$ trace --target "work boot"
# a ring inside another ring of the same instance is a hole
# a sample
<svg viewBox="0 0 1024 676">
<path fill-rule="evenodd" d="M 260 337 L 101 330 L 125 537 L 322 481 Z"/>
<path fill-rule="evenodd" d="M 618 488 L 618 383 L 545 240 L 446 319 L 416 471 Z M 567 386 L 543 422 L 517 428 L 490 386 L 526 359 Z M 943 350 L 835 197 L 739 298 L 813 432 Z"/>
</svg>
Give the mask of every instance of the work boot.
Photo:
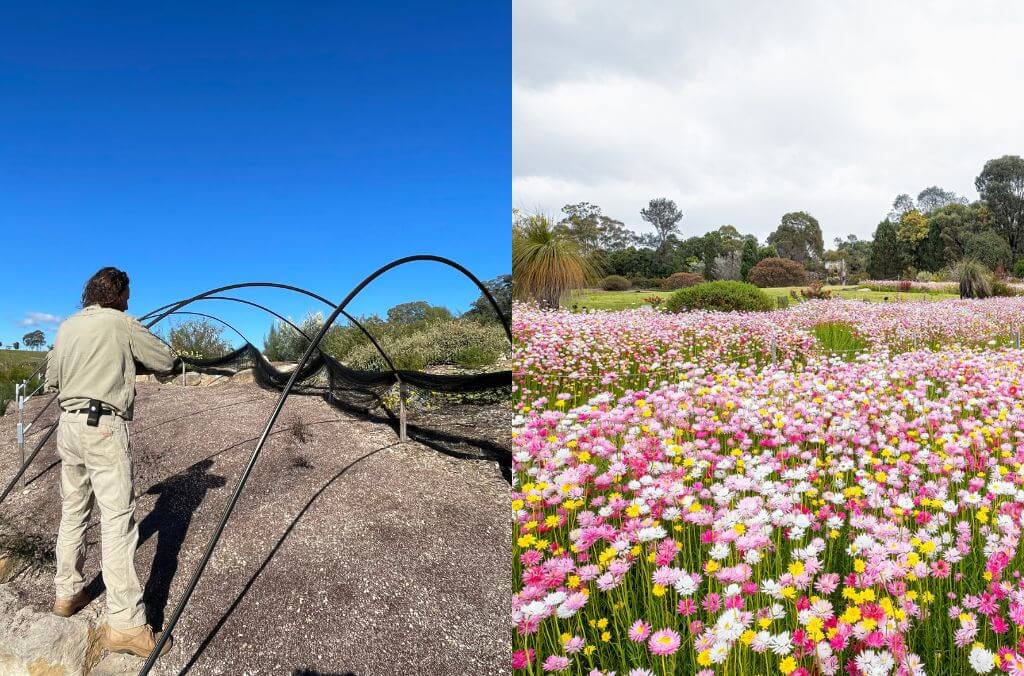
<svg viewBox="0 0 1024 676">
<path fill-rule="evenodd" d="M 53 614 L 62 617 L 69 617 L 75 614 L 90 602 L 83 590 L 70 597 L 56 597 L 52 610 Z"/>
<path fill-rule="evenodd" d="M 148 657 L 156 644 L 156 640 L 153 630 L 147 623 L 133 628 L 121 630 L 107 626 L 101 636 L 101 646 L 108 651 L 120 653 L 130 653 L 140 657 Z M 172 647 L 173 637 L 169 637 L 160 653 L 161 657 Z"/>
</svg>

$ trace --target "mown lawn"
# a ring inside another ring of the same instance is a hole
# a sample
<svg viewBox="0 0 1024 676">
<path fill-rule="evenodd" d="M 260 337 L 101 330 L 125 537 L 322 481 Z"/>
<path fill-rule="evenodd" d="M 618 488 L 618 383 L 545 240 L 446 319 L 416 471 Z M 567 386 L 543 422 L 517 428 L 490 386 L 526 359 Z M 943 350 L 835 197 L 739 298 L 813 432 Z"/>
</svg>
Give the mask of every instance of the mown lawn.
<svg viewBox="0 0 1024 676">
<path fill-rule="evenodd" d="M 597 289 L 588 289 L 566 297 L 562 302 L 563 307 L 571 309 L 587 309 L 616 310 L 641 307 L 647 304 L 644 299 L 654 296 L 665 299 L 671 292 L 645 290 L 605 291 Z M 825 290 L 831 290 L 833 298 L 854 299 L 876 302 L 931 301 L 958 298 L 956 293 L 925 293 L 917 292 L 905 293 L 862 290 L 856 286 L 825 286 Z M 790 297 L 790 292 L 795 291 L 798 295 L 802 287 L 763 288 L 766 293 L 775 298 Z"/>
<path fill-rule="evenodd" d="M 13 397 L 15 383 L 20 382 L 31 375 L 46 357 L 46 351 L 20 350 L 14 350 L 0 349 L 0 415 L 4 412 L 7 405 Z M 38 383 L 38 379 L 33 379 L 31 387 L 35 387 Z"/>
</svg>

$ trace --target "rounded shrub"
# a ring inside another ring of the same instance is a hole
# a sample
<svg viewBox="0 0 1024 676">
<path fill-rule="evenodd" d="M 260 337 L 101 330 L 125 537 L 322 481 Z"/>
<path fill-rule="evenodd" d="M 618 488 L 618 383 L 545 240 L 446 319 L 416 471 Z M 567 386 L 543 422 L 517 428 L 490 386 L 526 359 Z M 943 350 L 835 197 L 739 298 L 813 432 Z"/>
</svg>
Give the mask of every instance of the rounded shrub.
<svg viewBox="0 0 1024 676">
<path fill-rule="evenodd" d="M 662 282 L 662 290 L 675 290 L 692 287 L 705 281 L 703 277 L 699 274 L 686 272 L 678 272 L 671 275 Z"/>
<path fill-rule="evenodd" d="M 668 311 L 675 313 L 690 310 L 738 311 L 765 311 L 773 309 L 775 304 L 769 296 L 751 284 L 733 281 L 715 281 L 702 283 L 688 288 L 680 289 L 667 299 L 665 306 Z"/>
<path fill-rule="evenodd" d="M 606 291 L 623 291 L 628 290 L 631 286 L 631 282 L 625 277 L 617 275 L 611 275 L 604 278 L 601 282 L 601 288 Z"/>
<path fill-rule="evenodd" d="M 789 259 L 775 257 L 763 259 L 750 270 L 747 278 L 749 282 L 759 287 L 776 287 L 799 286 L 805 285 L 808 280 L 808 271 L 799 263 Z"/>
</svg>

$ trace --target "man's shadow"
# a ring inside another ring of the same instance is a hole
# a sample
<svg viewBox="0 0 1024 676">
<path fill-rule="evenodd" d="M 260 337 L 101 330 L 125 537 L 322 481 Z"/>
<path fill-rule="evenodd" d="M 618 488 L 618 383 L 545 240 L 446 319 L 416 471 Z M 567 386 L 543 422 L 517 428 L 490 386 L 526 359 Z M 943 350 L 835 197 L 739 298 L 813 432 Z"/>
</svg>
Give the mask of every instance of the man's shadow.
<svg viewBox="0 0 1024 676">
<path fill-rule="evenodd" d="M 143 596 L 147 610 L 147 621 L 155 629 L 162 627 L 171 583 L 179 565 L 179 555 L 193 516 L 209 490 L 224 487 L 227 481 L 224 477 L 207 473 L 213 464 L 213 459 L 206 459 L 189 467 L 184 471 L 149 488 L 145 493 L 159 495 L 152 510 L 139 525 L 139 545 L 155 534 L 158 538 L 152 567 L 145 586 Z M 87 598 L 94 599 L 105 590 L 101 575 L 97 575 L 85 589 Z"/>
</svg>

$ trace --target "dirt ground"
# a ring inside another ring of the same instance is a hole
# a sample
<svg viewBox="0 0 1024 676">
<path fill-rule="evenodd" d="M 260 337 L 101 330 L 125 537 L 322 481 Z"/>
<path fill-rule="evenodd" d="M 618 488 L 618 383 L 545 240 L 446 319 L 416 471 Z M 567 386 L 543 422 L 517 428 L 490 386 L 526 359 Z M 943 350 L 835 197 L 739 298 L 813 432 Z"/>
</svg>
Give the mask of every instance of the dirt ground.
<svg viewBox="0 0 1024 676">
<path fill-rule="evenodd" d="M 399 445 L 391 427 L 337 410 L 317 397 L 291 397 L 260 458 L 208 568 L 176 628 L 174 649 L 158 662 L 156 673 L 225 674 L 508 674 L 511 632 L 508 617 L 511 596 L 509 487 L 493 459 L 455 458 L 414 441 Z M 245 383 L 201 388 L 140 383 L 134 421 L 130 424 L 141 541 L 136 561 L 152 623 L 160 627 L 180 598 L 278 396 Z M 45 549 L 53 544 L 59 520 L 59 466 L 52 438 L 28 472 L 28 488 L 19 488 L 0 507 L 6 531 L 22 534 L 40 557 L 40 568 L 6 584 L 34 608 L 44 612 L 52 602 L 52 564 Z M 97 598 L 84 613 L 101 616 L 105 597 L 99 575 L 99 530 L 96 513 L 88 533 L 87 579 Z M 0 478 L 5 484 L 20 462 L 14 440 L 15 410 L 0 418 Z M 472 434 L 474 417 L 492 424 L 479 435 L 500 443 L 496 430 L 508 430 L 508 408 L 499 406 L 463 418 L 462 432 Z M 123 665 L 126 672 L 137 671 L 142 661 L 118 657 Z M 48 413 L 29 437 L 30 445 L 52 418 Z M 30 419 L 46 399 L 35 398 L 26 414 Z M 476 458 L 489 458 L 489 453 L 465 453 Z"/>
</svg>

